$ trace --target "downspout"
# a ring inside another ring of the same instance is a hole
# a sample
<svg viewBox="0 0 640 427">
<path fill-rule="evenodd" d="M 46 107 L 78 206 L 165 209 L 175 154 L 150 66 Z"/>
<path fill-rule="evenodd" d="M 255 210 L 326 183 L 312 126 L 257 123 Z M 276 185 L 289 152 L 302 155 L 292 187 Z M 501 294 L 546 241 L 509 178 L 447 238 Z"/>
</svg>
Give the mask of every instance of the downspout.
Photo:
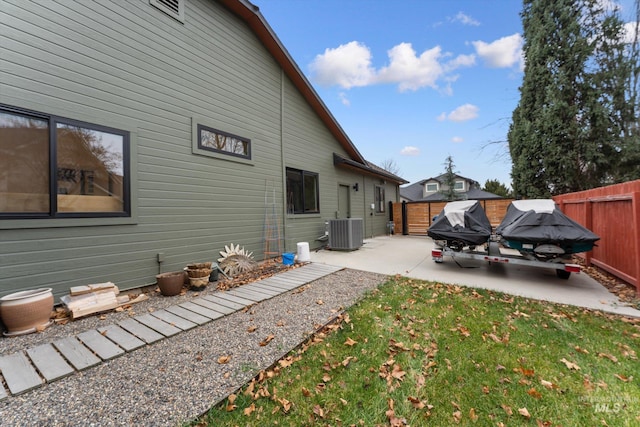
<svg viewBox="0 0 640 427">
<path fill-rule="evenodd" d="M 285 80 L 284 71 L 281 67 L 281 73 L 280 110 L 280 130 L 279 128 L 280 138 L 281 166 L 283 205 L 283 226 L 282 231 L 283 251 L 287 250 L 286 244 L 287 240 L 286 238 L 287 232 L 287 203 L 286 180 L 286 171 L 284 143 L 284 113 L 285 109 L 284 102 L 284 78 Z"/>
</svg>

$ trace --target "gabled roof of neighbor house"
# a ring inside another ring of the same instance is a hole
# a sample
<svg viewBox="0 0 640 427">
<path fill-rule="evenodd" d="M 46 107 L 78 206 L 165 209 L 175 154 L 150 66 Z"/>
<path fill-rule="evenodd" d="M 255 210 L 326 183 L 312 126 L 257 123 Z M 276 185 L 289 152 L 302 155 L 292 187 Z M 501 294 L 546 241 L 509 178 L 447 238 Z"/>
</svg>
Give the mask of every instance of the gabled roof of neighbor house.
<svg viewBox="0 0 640 427">
<path fill-rule="evenodd" d="M 363 172 L 367 172 L 384 178 L 389 173 L 379 168 L 373 168 L 360 153 L 304 75 L 260 12 L 259 7 L 246 0 L 219 0 L 223 5 L 242 19 L 255 34 L 282 68 L 284 72 L 337 140 L 349 155 L 352 161 L 359 164 Z M 400 185 L 408 182 L 390 173 Z"/>
<path fill-rule="evenodd" d="M 424 184 L 431 181 L 436 181 L 440 183 L 445 183 L 446 174 L 442 174 L 438 176 L 425 179 L 404 187 L 400 187 L 400 195 L 401 197 L 410 201 L 444 201 L 445 197 L 440 192 L 436 192 L 425 197 L 423 197 L 423 192 Z M 466 192 L 459 192 L 459 194 L 467 199 L 476 200 L 501 199 L 504 197 L 488 192 L 484 191 L 478 188 L 472 188 Z M 466 180 L 476 186 L 480 186 L 478 182 L 472 179 L 456 174 L 455 176 L 460 179 Z"/>
</svg>

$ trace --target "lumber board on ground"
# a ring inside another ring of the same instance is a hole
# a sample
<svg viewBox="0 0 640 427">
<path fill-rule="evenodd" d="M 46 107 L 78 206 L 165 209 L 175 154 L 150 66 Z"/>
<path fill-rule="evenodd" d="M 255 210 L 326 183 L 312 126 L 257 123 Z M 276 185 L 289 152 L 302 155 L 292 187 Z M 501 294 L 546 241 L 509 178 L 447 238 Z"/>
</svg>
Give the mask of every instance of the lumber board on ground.
<svg viewBox="0 0 640 427">
<path fill-rule="evenodd" d="M 37 373 L 35 369 L 30 363 L 28 359 L 24 353 L 20 352 L 5 356 L 0 357 L 0 370 L 12 395 L 17 395 L 28 391 L 43 385 L 43 381 Z"/>
<path fill-rule="evenodd" d="M 28 356 L 47 382 L 51 382 L 64 377 L 71 375 L 74 371 L 73 367 L 68 364 L 61 355 L 50 343 L 48 343 L 26 350 Z"/>
</svg>

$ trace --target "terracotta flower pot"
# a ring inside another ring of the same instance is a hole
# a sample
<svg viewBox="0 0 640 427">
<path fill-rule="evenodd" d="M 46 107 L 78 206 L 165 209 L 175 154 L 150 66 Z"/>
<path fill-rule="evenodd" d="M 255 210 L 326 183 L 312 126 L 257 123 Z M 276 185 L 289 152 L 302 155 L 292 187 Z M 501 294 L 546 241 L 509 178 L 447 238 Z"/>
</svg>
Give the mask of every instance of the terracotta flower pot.
<svg viewBox="0 0 640 427">
<path fill-rule="evenodd" d="M 21 335 L 36 332 L 37 330 L 47 328 L 51 323 L 50 318 L 52 313 L 54 300 L 51 288 L 43 288 L 41 289 L 22 291 L 10 294 L 0 298 L 0 316 L 7 330 L 3 335 L 10 336 Z"/>
<path fill-rule="evenodd" d="M 174 296 L 180 294 L 182 287 L 184 283 L 184 279 L 185 273 L 181 271 L 162 273 L 156 276 L 158 286 L 162 295 L 167 296 Z"/>
</svg>

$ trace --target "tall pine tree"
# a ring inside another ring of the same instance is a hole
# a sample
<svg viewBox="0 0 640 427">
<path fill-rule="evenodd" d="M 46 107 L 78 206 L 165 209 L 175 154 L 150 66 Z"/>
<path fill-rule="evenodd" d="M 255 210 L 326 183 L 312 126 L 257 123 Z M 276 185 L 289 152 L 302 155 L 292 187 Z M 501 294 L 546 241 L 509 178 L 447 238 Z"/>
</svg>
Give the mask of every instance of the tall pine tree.
<svg viewBox="0 0 640 427">
<path fill-rule="evenodd" d="M 514 111 L 508 135 L 509 147 L 513 163 L 512 174 L 514 192 L 520 197 L 547 197 L 551 195 L 591 188 L 621 179 L 615 174 L 626 155 L 623 139 L 625 123 L 630 119 L 626 105 L 625 84 L 633 68 L 622 44 L 622 23 L 615 12 L 605 11 L 598 0 L 525 0 L 522 15 L 525 42 L 523 47 L 526 63 L 519 105 Z"/>
</svg>

